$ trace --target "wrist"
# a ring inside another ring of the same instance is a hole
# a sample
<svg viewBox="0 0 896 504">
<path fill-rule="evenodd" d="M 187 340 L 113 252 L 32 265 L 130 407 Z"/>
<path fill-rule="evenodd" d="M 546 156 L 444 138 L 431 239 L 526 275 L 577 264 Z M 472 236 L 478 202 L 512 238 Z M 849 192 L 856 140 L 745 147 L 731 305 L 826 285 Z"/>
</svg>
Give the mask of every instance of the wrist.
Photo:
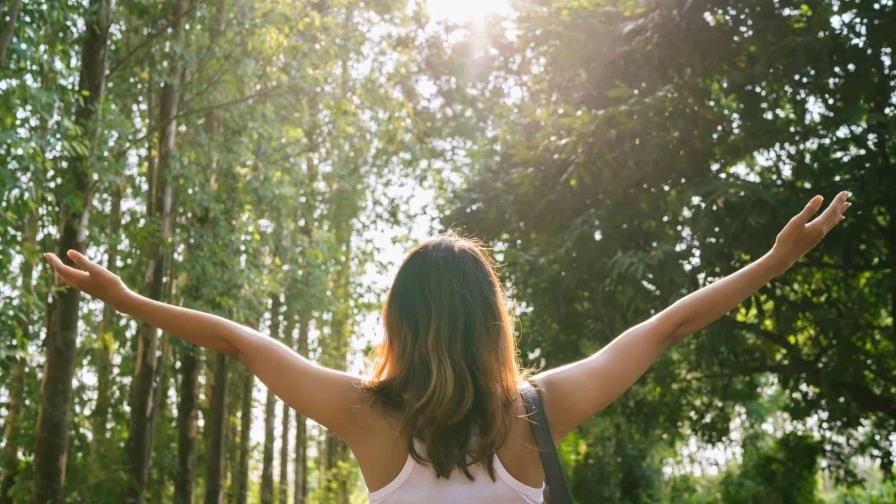
<svg viewBox="0 0 896 504">
<path fill-rule="evenodd" d="M 778 252 L 773 248 L 758 260 L 756 261 L 762 263 L 767 267 L 773 279 L 774 278 L 781 276 L 787 271 L 792 264 L 784 255 Z"/>
<path fill-rule="evenodd" d="M 139 303 L 141 296 L 129 289 L 125 288 L 110 304 L 118 311 L 131 316 L 137 304 Z"/>
</svg>

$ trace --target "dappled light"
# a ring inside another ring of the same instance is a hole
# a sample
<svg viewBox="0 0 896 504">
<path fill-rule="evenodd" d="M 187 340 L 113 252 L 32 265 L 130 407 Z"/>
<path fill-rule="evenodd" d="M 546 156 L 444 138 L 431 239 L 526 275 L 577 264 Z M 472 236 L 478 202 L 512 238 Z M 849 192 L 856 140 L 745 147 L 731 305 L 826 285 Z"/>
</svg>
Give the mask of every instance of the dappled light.
<svg viewBox="0 0 896 504">
<path fill-rule="evenodd" d="M 458 502 L 472 488 L 535 503 L 547 469 L 529 441 L 530 426 L 515 429 L 516 386 L 534 376 L 551 431 L 530 431 L 556 443 L 560 471 L 576 503 L 885 503 L 896 495 L 896 12 L 894 1 L 402 0 L 9 1 L 0 11 L 0 504 L 75 502 L 339 503 L 415 501 L 430 486 L 425 502 Z M 444 470 L 471 453 L 476 440 L 497 458 L 469 485 L 460 470 L 424 485 L 427 465 L 408 448 L 420 442 Z M 547 492 L 555 503 L 560 482 L 548 476 Z M 432 253 L 405 260 L 423 242 Z"/>
</svg>

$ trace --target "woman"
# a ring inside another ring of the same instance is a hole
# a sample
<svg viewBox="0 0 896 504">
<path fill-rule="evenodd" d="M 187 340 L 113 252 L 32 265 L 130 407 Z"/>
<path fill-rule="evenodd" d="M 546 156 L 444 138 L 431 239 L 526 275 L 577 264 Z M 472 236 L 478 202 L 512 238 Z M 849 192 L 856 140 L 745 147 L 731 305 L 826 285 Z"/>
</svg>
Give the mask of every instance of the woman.
<svg viewBox="0 0 896 504">
<path fill-rule="evenodd" d="M 736 272 L 681 299 L 654 316 L 626 330 L 603 349 L 589 357 L 530 377 L 518 365 L 514 338 L 504 302 L 501 284 L 489 258 L 476 242 L 450 234 L 419 244 L 405 259 L 386 298 L 382 313 L 385 335 L 374 377 L 366 378 L 316 365 L 279 342 L 251 329 L 221 317 L 148 299 L 128 289 L 118 277 L 71 249 L 67 255 L 81 270 L 64 265 L 54 254 L 44 254 L 64 282 L 177 337 L 237 358 L 279 397 L 300 413 L 332 430 L 348 444 L 358 461 L 373 502 L 541 502 L 544 475 L 517 388 L 528 379 L 539 388 L 555 442 L 622 395 L 669 346 L 724 315 L 812 249 L 844 217 L 850 193 L 842 190 L 821 215 L 809 222 L 824 200 L 818 194 L 780 231 L 770 252 Z"/>
</svg>

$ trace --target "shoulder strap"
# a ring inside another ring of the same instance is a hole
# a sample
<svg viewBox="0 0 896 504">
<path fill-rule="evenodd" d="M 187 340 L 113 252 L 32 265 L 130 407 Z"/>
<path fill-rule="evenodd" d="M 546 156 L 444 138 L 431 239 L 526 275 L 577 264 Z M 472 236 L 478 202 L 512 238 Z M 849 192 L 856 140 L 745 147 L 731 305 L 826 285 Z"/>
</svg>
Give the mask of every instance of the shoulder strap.
<svg viewBox="0 0 896 504">
<path fill-rule="evenodd" d="M 559 460 L 545 413 L 539 392 L 530 382 L 529 383 L 521 387 L 520 391 L 526 411 L 529 417 L 530 424 L 538 449 L 545 476 L 546 483 L 549 493 L 549 503 L 554 504 L 572 504 L 572 500 Z"/>
</svg>

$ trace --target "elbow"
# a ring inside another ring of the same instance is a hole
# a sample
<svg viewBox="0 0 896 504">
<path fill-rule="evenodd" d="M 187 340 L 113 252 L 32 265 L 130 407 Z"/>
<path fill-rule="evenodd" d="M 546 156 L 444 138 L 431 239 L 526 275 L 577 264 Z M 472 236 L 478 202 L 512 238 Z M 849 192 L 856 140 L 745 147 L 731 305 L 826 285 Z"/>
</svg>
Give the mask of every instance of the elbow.
<svg viewBox="0 0 896 504">
<path fill-rule="evenodd" d="M 248 358 L 252 348 L 259 340 L 265 337 L 253 329 L 243 326 L 240 331 L 233 337 L 228 340 L 227 351 L 222 352 L 231 357 L 249 367 Z"/>
<path fill-rule="evenodd" d="M 675 329 L 668 334 L 665 339 L 664 344 L 665 348 L 669 348 L 673 346 L 689 334 L 687 332 L 681 329 Z"/>
<path fill-rule="evenodd" d="M 664 350 L 672 346 L 688 335 L 689 333 L 685 323 L 673 320 L 662 312 L 650 318 L 650 323 L 654 326 L 652 332 L 657 335 Z"/>
</svg>

